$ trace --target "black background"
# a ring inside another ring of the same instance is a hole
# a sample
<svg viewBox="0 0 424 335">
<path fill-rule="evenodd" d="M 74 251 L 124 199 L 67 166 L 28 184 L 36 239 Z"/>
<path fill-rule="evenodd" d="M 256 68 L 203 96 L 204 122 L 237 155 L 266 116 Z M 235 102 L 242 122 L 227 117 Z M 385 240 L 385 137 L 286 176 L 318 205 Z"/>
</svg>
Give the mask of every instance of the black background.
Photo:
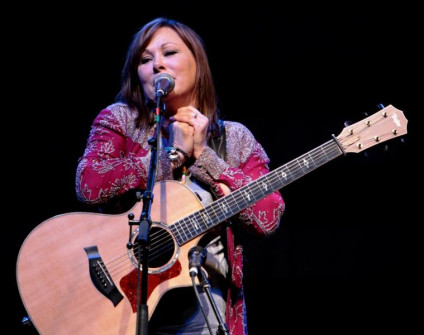
<svg viewBox="0 0 424 335">
<path fill-rule="evenodd" d="M 25 5 L 3 11 L 11 21 L 3 27 L 4 107 L 3 141 L 6 169 L 3 197 L 7 246 L 6 292 L 8 317 L 5 324 L 15 334 L 33 333 L 34 329 L 20 325 L 25 314 L 16 285 L 16 262 L 19 249 L 25 238 L 38 224 L 55 215 L 83 209 L 75 197 L 74 180 L 78 157 L 82 154 L 91 124 L 100 109 L 112 102 L 120 87 L 120 73 L 127 48 L 133 35 L 144 23 L 159 15 L 180 20 L 192 27 L 204 38 L 225 119 L 239 121 L 249 127 L 270 156 L 273 169 L 322 144 L 342 131 L 345 121 L 358 121 L 378 111 L 377 104 L 391 105 L 403 111 L 409 122 L 407 135 L 357 154 L 349 154 L 332 161 L 281 190 L 287 206 L 280 227 L 275 235 L 264 241 L 245 236 L 245 282 L 250 334 L 278 333 L 311 330 L 339 333 L 358 331 L 405 330 L 417 316 L 409 302 L 418 299 L 415 283 L 422 262 L 419 258 L 419 209 L 421 196 L 421 150 L 418 145 L 419 119 L 422 112 L 419 105 L 422 92 L 422 21 L 418 9 L 404 5 L 395 7 L 348 5 L 344 7 L 306 6 L 295 9 L 265 2 L 228 8 L 230 2 L 120 2 L 110 5 L 89 6 L 63 3 L 49 6 Z"/>
</svg>

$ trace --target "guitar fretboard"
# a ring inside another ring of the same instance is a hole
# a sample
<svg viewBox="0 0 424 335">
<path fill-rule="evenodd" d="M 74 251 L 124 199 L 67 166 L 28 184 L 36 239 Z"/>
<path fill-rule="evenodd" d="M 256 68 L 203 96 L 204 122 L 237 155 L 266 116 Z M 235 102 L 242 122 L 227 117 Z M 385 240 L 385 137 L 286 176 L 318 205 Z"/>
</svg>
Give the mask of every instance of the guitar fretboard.
<svg viewBox="0 0 424 335">
<path fill-rule="evenodd" d="M 211 203 L 200 210 L 185 217 L 170 226 L 170 228 L 176 238 L 179 245 L 182 245 L 212 228 L 260 200 L 303 176 L 337 157 L 341 155 L 343 152 L 335 139 L 329 141 L 318 147 L 310 151 L 248 184 Z"/>
</svg>

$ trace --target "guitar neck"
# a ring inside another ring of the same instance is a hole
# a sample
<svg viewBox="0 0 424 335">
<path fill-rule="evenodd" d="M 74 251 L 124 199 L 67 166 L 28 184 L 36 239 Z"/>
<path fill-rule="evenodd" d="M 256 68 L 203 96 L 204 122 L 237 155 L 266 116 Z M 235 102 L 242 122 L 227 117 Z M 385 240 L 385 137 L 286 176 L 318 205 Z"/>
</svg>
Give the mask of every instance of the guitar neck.
<svg viewBox="0 0 424 335">
<path fill-rule="evenodd" d="M 180 246 L 212 228 L 260 200 L 303 176 L 337 157 L 344 153 L 336 139 L 327 142 L 261 177 L 237 190 L 230 193 L 206 206 L 200 210 L 178 221 L 172 225 L 170 227 Z"/>
</svg>

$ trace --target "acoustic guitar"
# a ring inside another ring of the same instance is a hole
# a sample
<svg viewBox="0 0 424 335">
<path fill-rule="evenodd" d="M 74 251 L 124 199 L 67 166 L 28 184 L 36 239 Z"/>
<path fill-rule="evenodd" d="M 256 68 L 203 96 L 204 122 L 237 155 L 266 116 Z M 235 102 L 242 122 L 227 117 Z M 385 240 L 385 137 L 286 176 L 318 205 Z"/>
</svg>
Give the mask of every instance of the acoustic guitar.
<svg viewBox="0 0 424 335">
<path fill-rule="evenodd" d="M 22 301 L 34 326 L 42 335 L 109 334 L 135 334 L 137 313 L 137 282 L 138 256 L 136 239 L 139 231 L 135 228 L 131 237 L 135 247 L 127 248 L 129 237 L 128 217 L 131 212 L 136 218 L 142 211 L 142 202 L 138 202 L 130 211 L 120 214 L 108 214 L 73 212 L 55 216 L 41 223 L 32 230 L 21 246 L 17 260 L 17 284 Z M 151 210 L 152 225 L 150 238 L 148 294 L 147 301 L 150 318 L 161 297 L 168 291 L 174 288 L 193 285 L 189 273 L 188 252 L 206 232 L 273 192 L 280 189 L 337 157 L 349 153 L 356 153 L 407 133 L 407 122 L 402 111 L 390 105 L 376 113 L 343 129 L 339 136 L 334 136 L 327 142 L 244 186 L 203 207 L 198 198 L 187 186 L 175 181 L 165 181 L 154 184 L 154 199 Z"/>
</svg>

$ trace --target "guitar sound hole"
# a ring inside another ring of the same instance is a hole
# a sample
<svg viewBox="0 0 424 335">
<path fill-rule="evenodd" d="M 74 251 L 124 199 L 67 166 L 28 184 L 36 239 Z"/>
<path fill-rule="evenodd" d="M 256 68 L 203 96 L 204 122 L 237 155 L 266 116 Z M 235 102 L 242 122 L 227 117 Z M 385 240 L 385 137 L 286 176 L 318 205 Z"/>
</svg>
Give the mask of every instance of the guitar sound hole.
<svg viewBox="0 0 424 335">
<path fill-rule="evenodd" d="M 150 230 L 150 239 L 149 262 L 149 268 L 158 268 L 163 266 L 170 262 L 175 252 L 175 244 L 171 233 L 167 230 L 159 226 L 155 226 L 153 223 Z M 138 260 L 140 250 L 136 235 L 134 242 L 133 252 L 134 260 Z M 141 264 L 143 261 L 143 253 L 141 256 Z"/>
</svg>

